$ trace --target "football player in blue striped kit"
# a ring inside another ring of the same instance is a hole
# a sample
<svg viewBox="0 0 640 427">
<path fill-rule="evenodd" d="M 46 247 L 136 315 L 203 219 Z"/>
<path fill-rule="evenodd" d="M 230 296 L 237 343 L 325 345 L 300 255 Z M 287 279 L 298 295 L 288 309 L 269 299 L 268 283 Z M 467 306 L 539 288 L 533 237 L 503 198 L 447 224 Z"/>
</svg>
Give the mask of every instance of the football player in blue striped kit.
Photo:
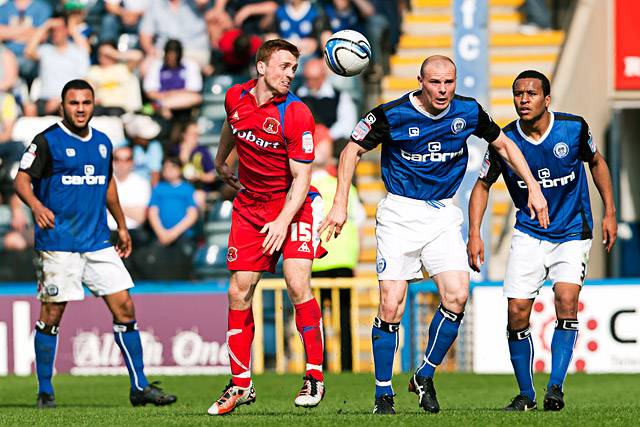
<svg viewBox="0 0 640 427">
<path fill-rule="evenodd" d="M 145 377 L 140 336 L 135 318 L 134 305 L 128 290 L 133 287 L 133 282 L 120 257 L 127 257 L 131 252 L 131 241 L 118 198 L 116 184 L 112 176 L 112 143 L 105 134 L 88 126 L 94 111 L 94 91 L 85 80 L 71 80 L 62 89 L 62 107 L 63 119 L 36 136 L 23 155 L 15 181 L 16 192 L 33 213 L 35 221 L 35 247 L 39 260 L 38 283 L 38 298 L 41 302 L 40 316 L 35 326 L 35 349 L 38 389 L 37 406 L 41 408 L 56 407 L 52 379 L 60 321 L 68 301 L 84 300 L 83 282 L 96 296 L 102 297 L 112 314 L 114 338 L 121 351 L 130 376 L 130 402 L 135 406 L 147 404 L 166 405 L 175 402 L 176 397 L 149 383 Z M 115 247 L 110 243 L 106 214 L 107 207 L 117 223 L 119 242 Z"/>
<path fill-rule="evenodd" d="M 421 88 L 373 109 L 357 125 L 340 157 L 337 190 L 333 205 L 320 230 L 329 229 L 328 238 L 338 235 L 346 220 L 348 191 L 357 162 L 364 153 L 382 144 L 381 172 L 388 194 L 379 204 L 376 217 L 377 267 L 380 292 L 379 310 L 372 329 L 376 389 L 374 414 L 395 414 L 392 383 L 393 358 L 398 345 L 400 321 L 404 310 L 408 282 L 422 279 L 422 266 L 436 284 L 442 301 L 429 327 L 429 341 L 422 364 L 410 380 L 409 389 L 417 394 L 419 406 L 433 414 L 440 410 L 433 382 L 434 373 L 457 336 L 468 294 L 469 274 L 465 244 L 461 236 L 462 212 L 451 201 L 463 179 L 468 159 L 467 139 L 472 135 L 486 139 L 529 185 L 528 202 L 543 228 L 548 222 L 546 202 L 520 151 L 492 120 L 475 99 L 455 95 L 456 81 L 456 67 L 452 60 L 443 56 L 431 56 L 423 62 L 418 79 Z"/>
<path fill-rule="evenodd" d="M 606 250 L 610 251 L 616 239 L 617 225 L 610 173 L 606 162 L 593 141 L 587 124 L 582 117 L 548 110 L 551 101 L 549 80 L 539 71 L 527 70 L 518 75 L 513 84 L 514 103 L 519 119 L 502 129 L 519 147 L 541 186 L 549 207 L 550 225 L 546 230 L 530 219 L 526 202 L 527 186 L 503 161 L 493 147 L 488 148 L 479 178 L 473 189 L 469 206 L 469 229 L 468 252 L 470 266 L 479 272 L 485 254 L 480 234 L 480 226 L 487 204 L 490 188 L 501 173 L 517 209 L 516 220 L 504 282 L 504 294 L 508 299 L 508 318 L 507 333 L 509 350 L 520 392 L 505 409 L 509 411 L 525 411 L 537 408 L 532 376 L 533 346 L 529 325 L 529 320 L 533 303 L 545 279 L 552 280 L 557 319 L 551 345 L 552 361 L 551 372 L 544 400 L 544 410 L 558 411 L 564 407 L 563 383 L 571 360 L 578 331 L 578 296 L 586 275 L 593 225 L 586 174 L 583 162 L 588 164 L 594 182 L 604 203 L 604 217 L 602 222 L 603 242 Z"/>
</svg>

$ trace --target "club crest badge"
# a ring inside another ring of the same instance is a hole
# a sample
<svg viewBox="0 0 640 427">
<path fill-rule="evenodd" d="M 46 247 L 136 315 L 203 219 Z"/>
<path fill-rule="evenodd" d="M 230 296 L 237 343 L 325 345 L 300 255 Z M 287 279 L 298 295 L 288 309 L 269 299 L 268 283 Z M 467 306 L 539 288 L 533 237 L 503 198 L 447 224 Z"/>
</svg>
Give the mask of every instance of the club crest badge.
<svg viewBox="0 0 640 427">
<path fill-rule="evenodd" d="M 99 152 L 102 158 L 106 159 L 107 155 L 107 148 L 104 144 L 100 144 L 98 148 L 99 148 Z"/>
<path fill-rule="evenodd" d="M 466 128 L 466 121 L 462 118 L 457 118 L 452 121 L 451 127 L 451 131 L 455 134 L 457 134 L 462 131 Z"/>
<path fill-rule="evenodd" d="M 279 128 L 280 124 L 276 119 L 268 116 L 263 124 L 263 130 L 268 133 L 271 134 L 276 134 L 279 132 Z"/>
<path fill-rule="evenodd" d="M 569 148 L 567 144 L 563 142 L 556 143 L 553 149 L 553 152 L 556 157 L 560 159 L 566 157 L 569 152 Z"/>
<path fill-rule="evenodd" d="M 227 261 L 230 262 L 237 260 L 237 249 L 234 247 L 229 247 L 227 253 Z"/>
</svg>

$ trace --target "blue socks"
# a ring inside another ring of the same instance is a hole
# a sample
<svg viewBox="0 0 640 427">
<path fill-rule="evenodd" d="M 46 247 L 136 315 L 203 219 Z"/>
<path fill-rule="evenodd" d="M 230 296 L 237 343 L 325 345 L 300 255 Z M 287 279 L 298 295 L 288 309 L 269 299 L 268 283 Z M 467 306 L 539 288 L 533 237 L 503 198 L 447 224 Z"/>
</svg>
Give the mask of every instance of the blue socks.
<svg viewBox="0 0 640 427">
<path fill-rule="evenodd" d="M 374 359 L 376 391 L 376 398 L 386 395 L 394 395 L 392 384 L 392 379 L 394 356 L 399 344 L 399 323 L 387 323 L 376 316 L 372 330 L 372 346 Z"/>
<path fill-rule="evenodd" d="M 528 326 L 521 330 L 514 331 L 507 329 L 508 343 L 511 360 L 521 394 L 534 401 L 537 399 L 533 385 L 533 361 L 534 349 L 530 330 Z"/>
<path fill-rule="evenodd" d="M 417 376 L 434 377 L 435 369 L 441 362 L 458 335 L 458 330 L 462 320 L 464 313 L 455 313 L 447 309 L 441 304 L 433 317 L 429 329 L 429 339 L 423 362 L 416 372 Z"/>
<path fill-rule="evenodd" d="M 36 369 L 38 381 L 38 393 L 54 394 L 52 383 L 52 378 L 58 338 L 58 325 L 48 325 L 38 319 L 35 326 L 35 337 L 34 342 L 36 361 Z"/>
<path fill-rule="evenodd" d="M 556 324 L 551 344 L 552 360 L 552 366 L 548 386 L 549 389 L 552 385 L 558 385 L 562 388 L 571 359 L 572 359 L 573 351 L 577 337 L 579 323 L 577 319 L 557 319 Z"/>
<path fill-rule="evenodd" d="M 119 347 L 128 370 L 131 384 L 131 390 L 142 390 L 149 384 L 144 373 L 143 352 L 139 333 L 136 321 L 126 323 L 121 323 L 114 321 L 113 328 L 115 341 Z"/>
</svg>

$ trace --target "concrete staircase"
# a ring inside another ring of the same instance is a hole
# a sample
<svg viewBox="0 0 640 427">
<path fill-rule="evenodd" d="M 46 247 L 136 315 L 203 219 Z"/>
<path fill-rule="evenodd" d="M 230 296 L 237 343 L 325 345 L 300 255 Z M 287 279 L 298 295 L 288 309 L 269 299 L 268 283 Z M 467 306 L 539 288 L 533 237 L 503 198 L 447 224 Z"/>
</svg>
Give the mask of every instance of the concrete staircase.
<svg viewBox="0 0 640 427">
<path fill-rule="evenodd" d="M 564 33 L 560 31 L 541 32 L 533 35 L 525 35 L 518 32 L 521 16 L 516 10 L 524 0 L 489 0 L 490 86 L 490 101 L 487 107 L 495 121 L 502 127 L 515 118 L 511 92 L 512 79 L 520 72 L 526 69 L 536 69 L 551 77 L 564 39 Z M 420 65 L 427 56 L 434 54 L 444 54 L 453 58 L 453 21 L 452 0 L 412 0 L 412 11 L 404 17 L 403 32 L 397 54 L 391 58 L 391 72 L 382 82 L 382 103 L 399 97 L 405 93 L 418 88 L 417 76 Z M 386 194 L 379 177 L 379 168 L 374 154 L 368 162 L 362 162 L 357 172 L 360 195 L 364 202 L 370 219 L 363 232 L 364 236 L 361 254 L 361 274 L 371 274 L 375 269 L 375 237 L 372 229 L 375 225 L 375 209 L 377 202 Z M 511 211 L 511 202 L 504 184 L 501 180 L 493 187 L 491 204 L 492 214 L 492 243 L 497 241 L 505 226 L 512 226 L 506 217 Z"/>
</svg>

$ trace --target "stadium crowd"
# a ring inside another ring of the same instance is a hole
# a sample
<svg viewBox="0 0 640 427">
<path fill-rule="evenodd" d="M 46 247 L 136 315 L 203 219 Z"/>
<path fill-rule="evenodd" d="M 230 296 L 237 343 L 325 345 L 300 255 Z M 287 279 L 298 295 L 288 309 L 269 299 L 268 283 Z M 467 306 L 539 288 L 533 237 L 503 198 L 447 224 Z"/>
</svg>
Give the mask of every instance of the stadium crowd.
<svg viewBox="0 0 640 427">
<path fill-rule="evenodd" d="M 17 258 L 13 266 L 32 263 L 33 219 L 12 191 L 12 180 L 25 147 L 36 133 L 59 120 L 60 92 L 65 82 L 76 78 L 87 79 L 95 89 L 95 115 L 92 125 L 108 134 L 114 143 L 113 172 L 136 250 L 127 265 L 135 278 L 163 279 L 226 274 L 224 259 L 229 220 L 229 202 L 235 194 L 216 177 L 213 160 L 224 115 L 224 93 L 231 85 L 253 77 L 255 52 L 264 40 L 283 37 L 298 46 L 303 53 L 293 90 L 312 110 L 317 124 L 316 138 L 334 145 L 332 158 L 323 162 L 326 171 L 335 174 L 336 154 L 340 152 L 365 105 L 363 85 L 376 85 L 388 70 L 388 57 L 399 41 L 402 12 L 407 3 L 379 0 L 84 0 L 8 0 L 0 5 L 0 216 L 0 252 Z M 341 78 L 327 71 L 320 48 L 332 32 L 350 28 L 364 33 L 372 44 L 373 64 L 360 78 Z M 16 276 L 19 267 L 0 271 L 3 280 L 29 279 Z"/>
</svg>

